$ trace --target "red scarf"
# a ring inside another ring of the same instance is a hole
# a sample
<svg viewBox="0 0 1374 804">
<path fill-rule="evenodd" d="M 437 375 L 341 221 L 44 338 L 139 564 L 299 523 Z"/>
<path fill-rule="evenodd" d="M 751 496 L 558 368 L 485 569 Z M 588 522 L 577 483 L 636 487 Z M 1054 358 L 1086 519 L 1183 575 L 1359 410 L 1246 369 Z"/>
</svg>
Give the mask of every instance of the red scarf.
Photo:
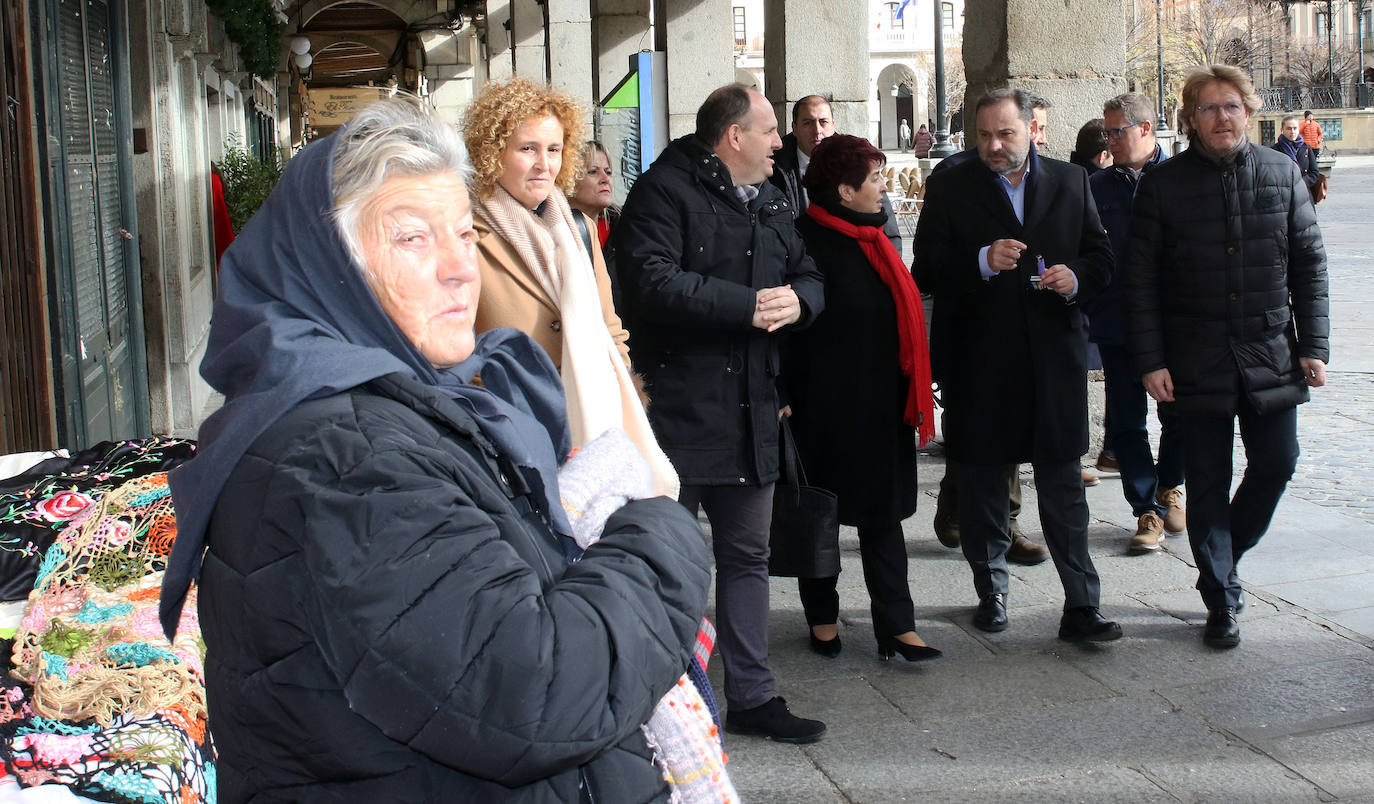
<svg viewBox="0 0 1374 804">
<path fill-rule="evenodd" d="M 888 288 L 895 302 L 899 344 L 900 369 L 910 379 L 904 421 L 918 429 L 919 445 L 926 445 L 934 436 L 933 400 L 925 322 L 919 289 L 896 249 L 879 226 L 857 226 L 832 215 L 816 203 L 810 203 L 805 213 L 819 224 L 856 240 L 867 260 Z"/>
</svg>

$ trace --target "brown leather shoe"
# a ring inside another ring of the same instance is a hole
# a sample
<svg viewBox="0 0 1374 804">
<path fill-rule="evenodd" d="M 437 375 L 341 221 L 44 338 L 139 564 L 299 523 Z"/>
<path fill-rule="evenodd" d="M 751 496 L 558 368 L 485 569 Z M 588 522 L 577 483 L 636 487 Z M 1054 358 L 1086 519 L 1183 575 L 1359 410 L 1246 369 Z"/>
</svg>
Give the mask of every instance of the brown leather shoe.
<svg viewBox="0 0 1374 804">
<path fill-rule="evenodd" d="M 937 496 L 936 509 L 933 521 L 933 527 L 936 535 L 941 544 L 948 548 L 959 548 L 961 544 L 960 529 L 957 514 L 952 505 L 946 505 L 944 496 Z"/>
<path fill-rule="evenodd" d="M 1090 487 L 1098 485 L 1100 483 L 1100 479 L 1095 475 L 1085 469 L 1081 469 L 1083 486 Z"/>
<path fill-rule="evenodd" d="M 1163 529 L 1169 533 L 1174 534 L 1182 533 L 1186 528 L 1186 510 L 1184 504 L 1184 494 L 1182 486 L 1157 492 L 1156 502 L 1166 508 L 1163 518 Z"/>
<path fill-rule="evenodd" d="M 1103 451 L 1098 456 L 1095 463 L 1095 467 L 1099 472 L 1106 473 L 1119 473 L 1120 470 L 1118 461 L 1115 457 Z"/>
<path fill-rule="evenodd" d="M 1042 563 L 1050 557 L 1047 547 L 1034 543 L 1019 530 L 1012 530 L 1012 542 L 1006 554 L 1006 559 L 1013 563 L 1030 566 Z"/>
</svg>

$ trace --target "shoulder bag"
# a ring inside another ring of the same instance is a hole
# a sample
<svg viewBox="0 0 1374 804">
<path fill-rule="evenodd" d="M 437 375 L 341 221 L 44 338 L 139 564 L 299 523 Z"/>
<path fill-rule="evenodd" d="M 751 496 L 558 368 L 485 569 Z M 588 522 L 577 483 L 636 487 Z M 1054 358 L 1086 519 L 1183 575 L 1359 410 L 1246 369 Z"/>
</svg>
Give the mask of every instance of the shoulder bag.
<svg viewBox="0 0 1374 804">
<path fill-rule="evenodd" d="M 770 533 L 769 574 L 773 576 L 810 578 L 833 577 L 840 573 L 838 505 L 837 495 L 825 489 L 807 485 L 805 473 L 796 453 L 796 448 L 787 416 L 780 421 L 781 472 L 774 491 L 774 503 Z"/>
</svg>

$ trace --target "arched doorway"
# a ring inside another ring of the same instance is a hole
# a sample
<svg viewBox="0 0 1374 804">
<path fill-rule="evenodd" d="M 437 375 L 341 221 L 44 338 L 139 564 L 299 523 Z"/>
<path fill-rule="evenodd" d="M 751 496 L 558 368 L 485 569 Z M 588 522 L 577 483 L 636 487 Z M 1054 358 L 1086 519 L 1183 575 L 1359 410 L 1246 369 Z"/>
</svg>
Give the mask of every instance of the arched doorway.
<svg viewBox="0 0 1374 804">
<path fill-rule="evenodd" d="M 876 84 L 876 98 L 879 111 L 878 147 L 887 150 L 897 149 L 900 120 L 905 119 L 914 131 L 917 126 L 913 113 L 914 109 L 913 89 L 916 81 L 915 73 L 908 65 L 892 62 L 879 72 Z"/>
</svg>

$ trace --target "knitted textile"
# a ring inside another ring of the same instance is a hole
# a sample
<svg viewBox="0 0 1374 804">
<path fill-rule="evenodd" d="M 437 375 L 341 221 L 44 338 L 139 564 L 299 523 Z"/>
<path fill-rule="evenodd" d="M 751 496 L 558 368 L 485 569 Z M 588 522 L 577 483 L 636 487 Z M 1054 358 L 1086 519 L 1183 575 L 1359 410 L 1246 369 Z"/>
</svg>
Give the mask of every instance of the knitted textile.
<svg viewBox="0 0 1374 804">
<path fill-rule="evenodd" d="M 92 721 L 76 724 L 34 716 L 22 687 L 7 679 L 0 706 L 0 755 L 6 771 L 23 787 L 62 784 L 82 798 L 124 804 L 186 804 L 215 801 L 215 773 L 203 720 L 190 719 L 183 709 L 171 709 L 141 716 L 119 715 L 107 729 Z"/>
<path fill-rule="evenodd" d="M 162 573 L 176 535 L 176 523 L 165 471 L 132 479 L 91 501 L 71 517 L 43 558 L 24 619 L 14 641 L 12 676 L 33 685 L 30 694 L 20 685 L 7 688 L 0 711 L 0 760 L 22 786 L 61 783 L 78 795 L 102 801 L 182 803 L 215 800 L 214 752 L 207 728 L 202 647 L 193 590 L 174 644 L 164 638 L 157 615 Z"/>
<path fill-rule="evenodd" d="M 131 479 L 173 468 L 195 456 L 195 442 L 163 437 L 152 437 L 135 441 L 103 442 L 68 457 L 54 457 L 32 466 L 23 475 L 0 479 L 0 600 L 23 600 L 32 589 L 41 557 L 59 533 L 67 528 L 71 519 L 95 499 Z"/>
<path fill-rule="evenodd" d="M 117 715 L 183 705 L 194 718 L 205 716 L 202 658 L 195 606 L 185 606 L 175 646 L 162 636 L 156 617 L 161 575 L 177 529 L 165 472 L 130 480 L 92 503 L 71 519 L 43 559 L 26 614 L 14 641 L 14 674 L 32 683 L 35 712 L 46 717 L 79 720 L 94 717 L 102 726 L 110 726 Z"/>
</svg>

